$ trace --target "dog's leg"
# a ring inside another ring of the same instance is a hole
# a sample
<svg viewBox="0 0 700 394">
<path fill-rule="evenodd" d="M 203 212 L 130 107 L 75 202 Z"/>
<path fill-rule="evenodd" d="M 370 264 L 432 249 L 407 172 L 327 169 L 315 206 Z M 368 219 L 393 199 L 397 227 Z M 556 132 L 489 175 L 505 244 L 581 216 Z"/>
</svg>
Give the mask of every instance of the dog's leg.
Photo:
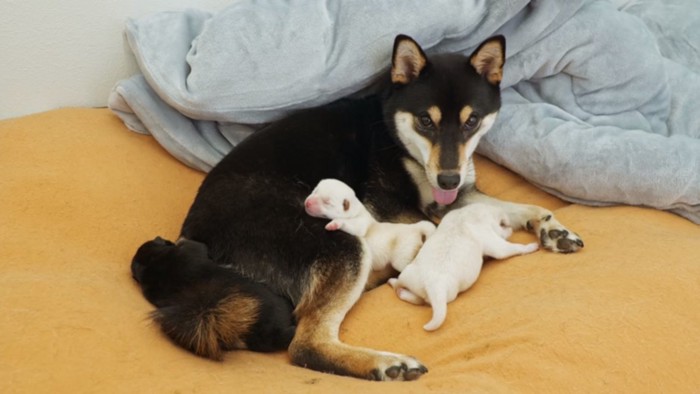
<svg viewBox="0 0 700 394">
<path fill-rule="evenodd" d="M 476 190 L 474 190 L 463 197 L 462 203 L 468 204 L 478 202 L 484 203 L 495 206 L 505 211 L 508 217 L 509 223 L 515 230 L 523 228 L 536 234 L 539 240 L 540 245 L 546 249 L 560 253 L 570 253 L 578 251 L 584 246 L 583 242 L 579 236 L 562 225 L 555 217 L 552 212 L 542 207 L 531 205 L 508 202 L 487 196 Z"/>
<path fill-rule="evenodd" d="M 366 252 L 360 270 L 352 270 L 353 266 L 357 267 L 358 261 L 334 262 L 317 261 L 311 271 L 310 284 L 295 312 L 297 319 L 297 327 L 295 336 L 289 348 L 289 352 L 292 362 L 298 365 L 324 372 L 373 380 L 416 380 L 428 370 L 413 357 L 352 346 L 339 342 L 339 328 L 346 314 L 359 298 L 364 288 L 371 265 L 370 255 Z"/>
<path fill-rule="evenodd" d="M 369 275 L 365 288 L 365 290 L 369 291 L 387 282 L 391 278 L 398 276 L 399 272 L 392 265 L 388 264 L 384 267 L 376 270 L 372 270 Z"/>
</svg>

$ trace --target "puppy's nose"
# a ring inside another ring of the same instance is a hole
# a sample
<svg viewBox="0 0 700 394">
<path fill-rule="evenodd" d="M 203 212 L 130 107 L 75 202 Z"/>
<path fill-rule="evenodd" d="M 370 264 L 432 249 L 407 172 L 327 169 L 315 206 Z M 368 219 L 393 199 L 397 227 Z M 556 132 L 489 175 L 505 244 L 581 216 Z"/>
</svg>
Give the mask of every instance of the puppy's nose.
<svg viewBox="0 0 700 394">
<path fill-rule="evenodd" d="M 313 199 L 307 199 L 305 202 L 305 208 L 310 208 L 315 205 Z"/>
<path fill-rule="evenodd" d="M 438 184 L 442 190 L 451 190 L 457 188 L 459 185 L 461 178 L 459 173 L 455 171 L 446 171 L 439 174 L 437 178 Z"/>
</svg>

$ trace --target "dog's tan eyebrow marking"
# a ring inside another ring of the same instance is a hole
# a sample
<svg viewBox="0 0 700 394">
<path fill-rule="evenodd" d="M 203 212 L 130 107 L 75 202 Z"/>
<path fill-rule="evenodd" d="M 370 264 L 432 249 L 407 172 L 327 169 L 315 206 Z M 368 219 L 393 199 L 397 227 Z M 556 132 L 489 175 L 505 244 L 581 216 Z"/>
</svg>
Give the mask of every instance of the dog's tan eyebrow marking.
<svg viewBox="0 0 700 394">
<path fill-rule="evenodd" d="M 463 107 L 459 115 L 460 120 L 460 124 L 464 124 L 469 118 L 473 111 L 472 107 L 467 105 L 468 106 Z"/>
<path fill-rule="evenodd" d="M 430 106 L 427 111 L 432 120 L 435 125 L 439 125 L 441 120 L 441 113 L 440 109 L 436 106 Z"/>
</svg>

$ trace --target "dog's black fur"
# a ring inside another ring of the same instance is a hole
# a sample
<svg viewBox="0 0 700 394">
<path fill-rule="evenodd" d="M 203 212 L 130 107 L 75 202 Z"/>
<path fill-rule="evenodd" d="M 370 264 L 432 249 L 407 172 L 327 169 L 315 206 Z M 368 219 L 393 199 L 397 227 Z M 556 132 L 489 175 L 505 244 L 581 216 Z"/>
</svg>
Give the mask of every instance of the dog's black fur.
<svg viewBox="0 0 700 394">
<path fill-rule="evenodd" d="M 231 329 L 246 333 L 244 321 L 267 318 L 223 306 L 235 301 L 244 288 L 256 297 L 264 288 L 291 301 L 298 326 L 288 352 L 293 363 L 316 370 L 376 380 L 414 380 L 428 370 L 412 357 L 349 346 L 338 341 L 338 330 L 344 316 L 357 300 L 369 279 L 371 260 L 363 241 L 342 231 L 325 231 L 326 220 L 305 215 L 303 201 L 321 179 L 336 178 L 348 184 L 379 221 L 412 222 L 426 219 L 426 213 L 452 209 L 477 200 L 504 206 L 515 228 L 526 227 L 538 235 L 542 229 L 562 229 L 548 210 L 490 199 L 476 190 L 470 153 L 465 148 L 480 130 L 482 120 L 490 124 L 480 131 L 486 132 L 500 107 L 500 83 L 505 50 L 502 36 L 487 40 L 471 56 L 443 55 L 427 58 L 416 42 L 405 36 L 396 37 L 391 66 L 382 94 L 357 100 L 345 100 L 299 112 L 271 124 L 236 146 L 206 177 L 183 224 L 181 238 L 206 243 L 211 260 L 227 269 L 217 270 L 217 283 L 230 277 L 231 286 L 186 285 L 176 277 L 169 279 L 184 292 L 196 292 L 208 307 L 229 312 L 225 319 L 199 319 L 198 335 L 210 341 L 204 348 L 215 348 L 225 334 L 233 342 Z M 158 315 L 157 321 L 181 343 L 193 342 L 190 317 L 196 316 L 203 304 L 173 301 L 167 308 L 179 308 L 177 312 Z M 458 191 L 457 200 L 436 211 L 430 194 L 453 188 Z M 178 260 L 183 270 L 202 265 L 200 257 Z M 430 159 L 420 156 L 419 145 L 430 147 Z M 565 244 L 573 252 L 578 244 L 574 240 Z M 542 244 L 553 251 L 558 242 Z M 166 289 L 170 284 L 158 284 Z"/>
<path fill-rule="evenodd" d="M 293 308 L 289 300 L 273 293 L 265 285 L 256 285 L 228 269 L 220 266 L 210 259 L 206 245 L 195 241 L 184 240 L 176 244 L 158 237 L 141 245 L 132 261 L 132 276 L 141 285 L 144 297 L 157 308 L 151 315 L 169 337 L 178 344 L 200 355 L 220 360 L 223 351 L 240 348 L 263 352 L 282 350 L 288 347 L 294 335 L 295 325 L 292 315 Z M 247 306 L 257 310 L 254 321 L 245 332 L 239 332 L 240 336 L 232 337 L 224 333 L 217 335 L 216 346 L 209 346 L 198 327 L 199 321 L 226 319 L 217 315 L 228 311 L 219 309 L 219 301 L 233 292 L 240 298 L 248 298 L 254 305 L 249 302 Z"/>
</svg>

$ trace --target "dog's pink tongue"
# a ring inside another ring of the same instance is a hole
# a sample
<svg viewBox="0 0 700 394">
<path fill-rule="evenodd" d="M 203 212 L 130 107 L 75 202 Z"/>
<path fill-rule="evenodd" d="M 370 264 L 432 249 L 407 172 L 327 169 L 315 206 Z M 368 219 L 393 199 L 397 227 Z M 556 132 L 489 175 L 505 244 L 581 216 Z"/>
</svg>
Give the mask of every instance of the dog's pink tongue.
<svg viewBox="0 0 700 394">
<path fill-rule="evenodd" d="M 458 189 L 448 190 L 444 190 L 436 188 L 433 188 L 433 195 L 435 200 L 438 204 L 445 205 L 449 205 L 453 203 L 456 199 L 458 194 Z"/>
</svg>

